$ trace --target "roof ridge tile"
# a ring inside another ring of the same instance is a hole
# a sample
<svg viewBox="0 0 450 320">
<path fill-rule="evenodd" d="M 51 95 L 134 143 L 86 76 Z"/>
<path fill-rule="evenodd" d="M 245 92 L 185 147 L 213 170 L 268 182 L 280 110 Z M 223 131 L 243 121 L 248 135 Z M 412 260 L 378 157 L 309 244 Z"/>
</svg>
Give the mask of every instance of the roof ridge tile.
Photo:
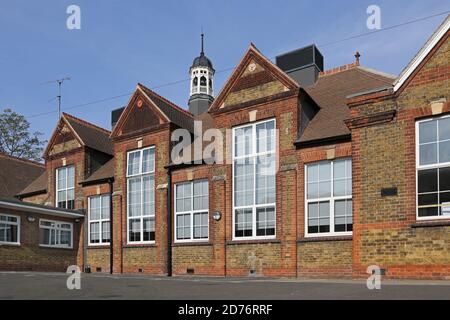
<svg viewBox="0 0 450 320">
<path fill-rule="evenodd" d="M 42 163 L 35 161 L 18 157 L 9 155 L 5 153 L 1 152 L 0 153 L 0 157 L 2 157 L 10 159 L 15 161 L 22 162 L 29 164 L 35 165 L 41 167 L 41 168 L 45 168 L 45 165 Z"/>
<path fill-rule="evenodd" d="M 137 84 L 142 87 L 142 88 L 158 98 L 164 101 L 177 110 L 180 111 L 193 118 L 193 114 L 177 105 L 171 101 L 164 97 L 160 95 L 151 89 L 140 83 Z"/>
<path fill-rule="evenodd" d="M 85 120 L 79 118 L 67 113 L 63 113 L 63 115 L 74 120 L 83 125 L 85 125 L 97 130 L 101 131 L 106 134 L 109 135 L 110 135 L 111 132 L 108 130 L 96 125 L 89 122 Z"/>
</svg>

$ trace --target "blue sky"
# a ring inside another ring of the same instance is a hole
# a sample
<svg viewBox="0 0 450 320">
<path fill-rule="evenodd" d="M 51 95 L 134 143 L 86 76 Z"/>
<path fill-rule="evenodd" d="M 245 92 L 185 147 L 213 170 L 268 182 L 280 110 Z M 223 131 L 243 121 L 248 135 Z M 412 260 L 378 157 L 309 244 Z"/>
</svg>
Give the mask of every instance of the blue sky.
<svg viewBox="0 0 450 320">
<path fill-rule="evenodd" d="M 441 0 L 352 1 L 348 0 L 337 1 L 211 0 L 192 1 L 182 0 L 148 1 L 128 0 L 46 0 L 34 1 L 16 0 L 12 1 L 0 0 L 0 110 L 8 107 L 28 117 L 33 130 L 40 130 L 48 140 L 57 120 L 56 101 L 50 101 L 57 93 L 55 84 L 41 84 L 47 81 L 70 75 L 73 79 L 63 85 L 63 109 L 115 96 L 126 95 L 120 98 L 65 111 L 110 130 L 110 111 L 126 104 L 137 83 L 141 82 L 151 88 L 188 78 L 188 70 L 194 57 L 199 54 L 200 32 L 202 25 L 206 35 L 206 54 L 213 61 L 216 71 L 235 67 L 251 41 L 269 58 L 315 42 L 324 56 L 326 69 L 354 61 L 353 53 L 358 50 L 362 53 L 361 63 L 365 66 L 398 75 L 431 34 L 443 20 L 443 16 L 387 31 L 325 47 L 319 45 L 369 31 L 366 26 L 368 5 L 375 4 L 381 7 L 382 28 L 449 10 L 449 1 Z M 187 104 L 189 82 L 183 82 L 155 90 L 184 108 Z M 66 25 L 66 9 L 71 3 L 81 7 L 81 30 L 67 30 Z M 216 93 L 220 90 L 230 71 L 216 74 Z M 30 116 L 53 111 L 53 113 L 35 117 Z"/>
</svg>

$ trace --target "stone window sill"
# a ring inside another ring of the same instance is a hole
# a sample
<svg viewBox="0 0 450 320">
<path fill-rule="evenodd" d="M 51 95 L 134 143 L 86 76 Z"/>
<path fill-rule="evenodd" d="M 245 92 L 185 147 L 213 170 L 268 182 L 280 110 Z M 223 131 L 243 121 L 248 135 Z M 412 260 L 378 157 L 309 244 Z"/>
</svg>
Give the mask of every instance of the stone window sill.
<svg viewBox="0 0 450 320">
<path fill-rule="evenodd" d="M 321 242 L 340 241 L 352 241 L 352 236 L 331 236 L 327 237 L 312 237 L 300 239 L 296 242 L 300 243 L 317 242 Z"/>
<path fill-rule="evenodd" d="M 263 240 L 243 240 L 227 241 L 226 244 L 227 246 L 238 245 L 245 245 L 264 244 L 280 244 L 281 242 L 280 240 L 274 239 L 268 239 L 270 240 L 265 239 Z"/>
<path fill-rule="evenodd" d="M 411 227 L 414 228 L 426 228 L 433 227 L 450 226 L 450 219 L 448 220 L 443 220 L 425 221 L 418 221 L 412 224 Z"/>
<path fill-rule="evenodd" d="M 191 247 L 208 246 L 212 246 L 213 244 L 209 242 L 185 242 L 183 243 L 174 243 L 173 242 L 172 247 Z"/>
</svg>

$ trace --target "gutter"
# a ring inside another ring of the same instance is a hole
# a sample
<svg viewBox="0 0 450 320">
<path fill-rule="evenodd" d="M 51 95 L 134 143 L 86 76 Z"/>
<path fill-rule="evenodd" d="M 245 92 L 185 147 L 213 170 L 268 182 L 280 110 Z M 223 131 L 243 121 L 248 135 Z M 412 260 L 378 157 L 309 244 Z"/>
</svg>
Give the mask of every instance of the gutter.
<svg viewBox="0 0 450 320">
<path fill-rule="evenodd" d="M 114 253 L 113 248 L 114 234 L 113 229 L 114 231 L 113 225 L 114 221 L 113 212 L 113 202 L 112 198 L 113 194 L 113 183 L 114 179 L 112 178 L 108 180 L 109 190 L 109 203 L 110 223 L 110 274 L 113 274 L 114 270 L 113 266 L 114 262 Z"/>
<path fill-rule="evenodd" d="M 26 210 L 30 212 L 37 213 L 45 214 L 55 216 L 71 218 L 75 218 L 84 219 L 85 215 L 84 214 L 73 211 L 72 212 L 63 210 L 56 208 L 40 205 L 34 205 L 27 203 L 18 203 L 14 201 L 0 200 L 0 207 L 18 210 Z"/>
</svg>

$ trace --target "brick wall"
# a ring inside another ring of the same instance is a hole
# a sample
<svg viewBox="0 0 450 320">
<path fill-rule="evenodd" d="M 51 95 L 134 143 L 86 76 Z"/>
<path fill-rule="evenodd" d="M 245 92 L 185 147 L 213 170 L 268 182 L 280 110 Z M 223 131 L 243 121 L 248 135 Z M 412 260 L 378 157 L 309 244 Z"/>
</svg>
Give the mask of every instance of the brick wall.
<svg viewBox="0 0 450 320">
<path fill-rule="evenodd" d="M 321 237 L 305 238 L 305 165 L 314 162 L 347 158 L 351 157 L 351 142 L 343 143 L 313 147 L 302 148 L 297 151 L 298 170 L 297 171 L 297 184 L 298 206 L 297 232 L 298 242 L 297 249 L 298 263 L 297 268 L 299 277 L 316 277 L 320 278 L 333 277 L 347 277 L 351 276 L 352 264 L 352 237 L 335 237 L 327 238 Z"/>
<path fill-rule="evenodd" d="M 20 217 L 20 246 L 4 245 L 0 245 L 0 270 L 15 271 L 49 271 L 66 272 L 67 268 L 72 265 L 76 265 L 81 266 L 78 254 L 80 246 L 81 222 L 77 223 L 74 219 L 60 218 L 44 215 L 38 215 L 31 213 L 13 210 L 2 210 L 2 213 L 18 216 Z M 43 219 L 72 222 L 73 226 L 73 249 L 44 248 L 39 245 L 39 219 Z M 30 222 L 26 219 L 29 215 L 35 218 L 35 222 Z"/>
<path fill-rule="evenodd" d="M 444 99 L 442 113 L 450 113 L 450 92 L 449 53 L 450 45 L 447 34 L 397 94 L 381 96 L 367 103 L 362 102 L 353 106 L 351 112 L 353 117 L 373 117 L 386 111 L 395 110 L 397 116 L 380 123 L 352 129 L 354 169 L 354 215 L 355 225 L 353 239 L 354 276 L 362 276 L 369 265 L 376 265 L 387 269 L 387 277 L 428 278 L 444 279 L 450 276 L 450 225 L 446 225 L 445 221 L 439 226 L 430 227 L 417 221 L 416 216 L 416 153 L 415 122 L 420 118 L 433 116 L 433 111 L 430 105 L 436 99 Z M 398 188 L 398 196 L 381 197 L 381 188 Z"/>
<path fill-rule="evenodd" d="M 82 190 L 85 199 L 86 213 L 85 227 L 86 229 L 86 240 L 84 245 L 86 257 L 84 263 L 86 267 L 89 266 L 92 272 L 110 273 L 110 246 L 106 246 L 90 245 L 88 242 L 89 237 L 87 233 L 89 229 L 88 226 L 89 219 L 88 215 L 89 197 L 100 195 L 109 195 L 109 185 L 106 183 L 101 183 L 101 184 L 83 187 Z"/>
<path fill-rule="evenodd" d="M 113 230 L 114 248 L 114 272 L 121 273 L 135 273 L 139 272 L 157 274 L 167 274 L 167 178 L 167 171 L 165 167 L 169 162 L 170 152 L 169 148 L 170 144 L 170 128 L 166 127 L 158 131 L 117 141 L 114 146 L 115 150 L 115 176 L 113 200 L 113 206 L 114 226 Z M 156 162 L 155 166 L 155 202 L 156 214 L 155 221 L 156 229 L 155 235 L 156 239 L 155 244 L 143 245 L 135 245 L 127 243 L 127 203 L 126 199 L 127 191 L 126 166 L 127 156 L 127 152 L 132 150 L 139 149 L 140 140 L 143 148 L 151 146 L 155 146 L 155 158 Z"/>
</svg>

